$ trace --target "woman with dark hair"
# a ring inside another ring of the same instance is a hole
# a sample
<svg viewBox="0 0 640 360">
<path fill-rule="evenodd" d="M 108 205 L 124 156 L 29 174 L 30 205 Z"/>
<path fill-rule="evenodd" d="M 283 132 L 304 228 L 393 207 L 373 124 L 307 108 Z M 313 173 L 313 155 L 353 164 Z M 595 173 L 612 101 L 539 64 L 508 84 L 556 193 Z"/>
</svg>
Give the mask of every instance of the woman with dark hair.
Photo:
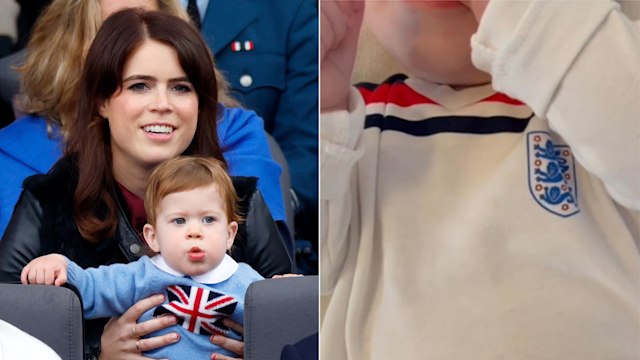
<svg viewBox="0 0 640 360">
<path fill-rule="evenodd" d="M 5 69 L 11 73 L 20 72 L 15 76 L 19 83 L 20 93 L 15 103 L 25 115 L 0 130 L 0 237 L 4 233 L 22 190 L 22 183 L 28 176 L 46 173 L 62 155 L 62 148 L 72 122 L 76 119 L 80 85 L 81 70 L 85 62 L 87 51 L 104 20 L 111 14 L 123 8 L 138 7 L 160 11 L 177 16 L 188 22 L 188 14 L 178 0 L 53 0 L 38 19 L 32 33 L 26 53 L 21 55 L 25 62 L 17 70 Z M 287 244 L 291 244 L 280 182 L 281 166 L 272 158 L 262 119 L 255 112 L 239 107 L 238 101 L 229 94 L 227 83 L 219 71 L 215 69 L 218 88 L 218 108 L 217 127 L 219 142 L 228 164 L 230 174 L 237 176 L 253 176 L 259 179 L 257 185 L 284 238 L 288 239 Z M 8 85 L 0 75 L 0 88 Z"/>
<path fill-rule="evenodd" d="M 130 9 L 116 13 L 106 20 L 96 36 L 88 52 L 82 76 L 77 118 L 70 124 L 64 156 L 47 175 L 37 175 L 27 179 L 19 202 L 0 244 L 0 281 L 18 280 L 22 267 L 35 257 L 54 252 L 62 254 L 85 268 L 114 263 L 130 262 L 147 253 L 146 245 L 139 235 L 146 218 L 142 199 L 148 178 L 154 168 L 162 162 L 180 155 L 199 155 L 210 156 L 224 162 L 223 152 L 218 142 L 216 124 L 218 96 L 213 60 L 197 30 L 181 19 L 164 13 Z M 248 263 L 264 275 L 291 272 L 291 266 L 286 249 L 267 210 L 258 210 L 266 207 L 252 182 L 242 178 L 233 183 L 250 203 L 250 211 L 245 215 L 247 224 L 254 221 L 272 237 L 258 239 L 246 233 L 243 246 L 233 256 Z M 136 325 L 135 320 L 145 311 L 162 302 L 158 295 L 141 301 L 112 323 L 120 331 L 115 340 L 102 338 L 103 358 L 141 357 L 140 352 L 157 348 L 180 340 L 174 333 L 145 339 L 138 338 L 173 324 L 173 317 L 157 318 Z M 97 355 L 106 319 L 85 322 L 85 347 L 88 355 Z M 211 341 L 241 355 L 243 347 L 241 342 L 215 335 Z M 241 331 L 237 324 L 228 325 Z"/>
</svg>

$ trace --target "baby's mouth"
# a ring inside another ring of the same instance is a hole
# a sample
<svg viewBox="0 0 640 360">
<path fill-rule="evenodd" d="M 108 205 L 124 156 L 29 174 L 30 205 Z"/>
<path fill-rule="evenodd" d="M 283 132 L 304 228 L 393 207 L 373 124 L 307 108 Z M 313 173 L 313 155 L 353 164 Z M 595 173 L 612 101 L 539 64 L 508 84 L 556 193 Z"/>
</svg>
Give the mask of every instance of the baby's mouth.
<svg viewBox="0 0 640 360">
<path fill-rule="evenodd" d="M 188 254 L 189 260 L 197 262 L 200 261 L 204 260 L 204 259 L 206 255 L 204 251 L 197 247 L 193 247 L 189 250 Z"/>
</svg>

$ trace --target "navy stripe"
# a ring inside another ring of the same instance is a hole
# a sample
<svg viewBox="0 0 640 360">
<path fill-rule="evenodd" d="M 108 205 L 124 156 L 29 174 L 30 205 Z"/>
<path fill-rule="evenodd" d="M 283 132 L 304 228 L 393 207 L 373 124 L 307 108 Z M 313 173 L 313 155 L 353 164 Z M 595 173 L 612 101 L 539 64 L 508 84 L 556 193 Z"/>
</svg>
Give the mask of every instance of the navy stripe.
<svg viewBox="0 0 640 360">
<path fill-rule="evenodd" d="M 486 117 L 452 116 L 437 117 L 416 121 L 410 121 L 393 116 L 384 116 L 380 114 L 367 115 L 364 127 L 365 129 L 375 127 L 379 128 L 383 131 L 396 131 L 415 136 L 427 136 L 445 132 L 454 133 L 483 134 L 489 134 L 506 132 L 517 133 L 524 131 L 533 115 L 527 118 L 518 118 L 503 116 Z"/>
</svg>

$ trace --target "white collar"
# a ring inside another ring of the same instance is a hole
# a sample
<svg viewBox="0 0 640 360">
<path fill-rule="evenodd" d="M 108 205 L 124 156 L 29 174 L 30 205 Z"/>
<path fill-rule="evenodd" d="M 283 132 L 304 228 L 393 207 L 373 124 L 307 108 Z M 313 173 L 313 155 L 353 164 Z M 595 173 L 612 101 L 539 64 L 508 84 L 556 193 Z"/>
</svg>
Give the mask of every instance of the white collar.
<svg viewBox="0 0 640 360">
<path fill-rule="evenodd" d="M 410 77 L 404 82 L 411 88 L 435 101 L 439 104 L 449 109 L 456 110 L 466 107 L 498 92 L 493 89 L 491 84 L 473 86 L 457 90 L 448 85 L 442 84 L 438 84 L 415 78 Z"/>
<path fill-rule="evenodd" d="M 199 283 L 206 284 L 214 284 L 222 282 L 230 278 L 235 273 L 239 266 L 237 262 L 226 253 L 221 263 L 215 268 L 201 275 L 191 276 L 191 279 Z M 185 275 L 171 268 L 165 261 L 160 254 L 154 256 L 149 260 L 160 270 L 172 275 L 180 277 L 184 277 Z"/>
</svg>

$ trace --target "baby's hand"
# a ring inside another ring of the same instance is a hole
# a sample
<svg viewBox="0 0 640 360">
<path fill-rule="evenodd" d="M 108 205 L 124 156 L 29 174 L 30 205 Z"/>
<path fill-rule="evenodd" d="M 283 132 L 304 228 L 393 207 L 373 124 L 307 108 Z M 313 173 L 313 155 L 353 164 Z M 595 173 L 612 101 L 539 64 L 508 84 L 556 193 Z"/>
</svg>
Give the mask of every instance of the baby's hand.
<svg viewBox="0 0 640 360">
<path fill-rule="evenodd" d="M 321 66 L 321 98 L 320 102 L 322 111 L 346 110 L 348 106 L 349 96 L 351 85 L 351 80 L 357 47 L 357 42 L 364 12 L 364 0 L 344 0 L 340 1 L 324 0 L 321 3 L 321 54 L 320 58 Z"/>
<path fill-rule="evenodd" d="M 22 284 L 28 284 L 52 285 L 60 286 L 67 282 L 67 263 L 64 256 L 57 254 L 49 254 L 37 258 L 28 263 L 24 268 L 21 274 L 21 280 Z"/>
</svg>

